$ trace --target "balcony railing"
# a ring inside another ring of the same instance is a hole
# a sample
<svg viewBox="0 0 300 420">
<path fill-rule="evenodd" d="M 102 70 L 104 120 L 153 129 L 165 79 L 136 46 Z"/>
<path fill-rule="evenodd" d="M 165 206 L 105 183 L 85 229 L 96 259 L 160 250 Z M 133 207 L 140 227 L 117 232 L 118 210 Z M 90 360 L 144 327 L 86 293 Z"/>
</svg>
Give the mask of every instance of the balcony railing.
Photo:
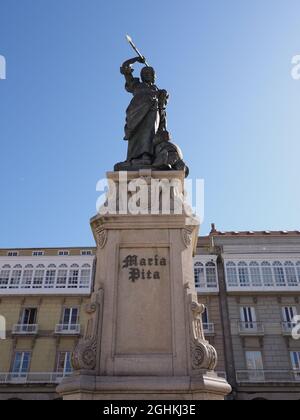
<svg viewBox="0 0 300 420">
<path fill-rule="evenodd" d="M 297 325 L 297 323 L 291 322 L 283 322 L 282 325 L 282 331 L 284 335 L 291 335 L 293 330 Z"/>
<path fill-rule="evenodd" d="M 14 324 L 12 330 L 12 334 L 25 335 L 29 335 L 33 334 L 34 335 L 38 333 L 38 324 Z"/>
<path fill-rule="evenodd" d="M 242 371 L 237 371 L 236 374 L 238 383 L 293 383 L 300 382 L 300 370 L 269 370 L 246 370 Z"/>
<path fill-rule="evenodd" d="M 71 373 L 56 372 L 36 373 L 16 373 L 10 372 L 8 373 L 0 373 L 0 384 L 58 384 L 62 381 L 64 377 L 71 375 Z"/>
<path fill-rule="evenodd" d="M 250 336 L 264 335 L 264 327 L 263 323 L 259 322 L 239 322 L 238 324 L 239 334 L 241 335 Z"/>
<path fill-rule="evenodd" d="M 214 325 L 214 323 L 203 323 L 203 326 L 204 334 L 214 334 L 215 330 Z"/>
<path fill-rule="evenodd" d="M 55 334 L 68 335 L 78 335 L 80 334 L 81 328 L 80 324 L 57 324 L 55 328 Z"/>
</svg>

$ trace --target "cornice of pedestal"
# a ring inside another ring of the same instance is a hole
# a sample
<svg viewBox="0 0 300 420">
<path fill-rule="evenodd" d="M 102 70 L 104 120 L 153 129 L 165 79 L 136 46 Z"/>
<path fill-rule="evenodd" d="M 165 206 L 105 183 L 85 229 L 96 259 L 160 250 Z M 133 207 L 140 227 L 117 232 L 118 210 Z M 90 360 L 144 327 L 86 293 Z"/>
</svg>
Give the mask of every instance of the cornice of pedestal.
<svg viewBox="0 0 300 420">
<path fill-rule="evenodd" d="M 196 218 L 190 218 L 184 215 L 124 215 L 116 214 L 114 215 L 97 215 L 92 218 L 90 222 L 94 237 L 98 247 L 102 248 L 106 245 L 108 233 L 109 230 L 125 230 L 170 229 L 177 229 L 181 230 L 183 243 L 188 249 L 191 245 L 195 253 L 199 231 L 199 225 Z"/>
<path fill-rule="evenodd" d="M 128 181 L 139 178 L 149 179 L 153 178 L 154 179 L 166 179 L 170 180 L 174 179 L 178 179 L 184 183 L 185 175 L 184 171 L 157 171 L 149 169 L 142 169 L 144 170 L 134 171 L 112 172 L 107 172 L 106 175 L 108 179 L 118 182 L 122 175 L 126 174 Z"/>
</svg>

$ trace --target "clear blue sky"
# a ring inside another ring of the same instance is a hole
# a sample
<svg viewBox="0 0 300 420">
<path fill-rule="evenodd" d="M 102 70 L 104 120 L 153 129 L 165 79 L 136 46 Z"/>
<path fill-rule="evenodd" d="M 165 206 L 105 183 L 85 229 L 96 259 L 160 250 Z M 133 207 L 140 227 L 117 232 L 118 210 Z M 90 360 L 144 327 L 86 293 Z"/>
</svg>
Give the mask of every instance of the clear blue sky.
<svg viewBox="0 0 300 420">
<path fill-rule="evenodd" d="M 158 74 L 157 84 L 171 93 L 168 114 L 169 127 L 175 142 L 181 145 L 193 179 L 204 178 L 206 183 L 205 218 L 201 233 L 206 234 L 212 221 L 221 230 L 279 230 L 300 229 L 299 159 L 300 153 L 300 125 L 299 114 L 300 82 L 291 78 L 291 58 L 300 53 L 300 0 L 154 0 L 150 1 L 88 0 L 0 0 L 0 53 L 7 59 L 7 81 L 0 80 L 1 198 L 0 247 L 76 246 L 94 244 L 89 225 L 89 218 L 95 214 L 96 183 L 114 163 L 126 157 L 126 143 L 122 141 L 125 111 L 131 96 L 125 92 L 119 69 L 121 62 L 133 55 L 123 36 L 129 32 Z"/>
</svg>

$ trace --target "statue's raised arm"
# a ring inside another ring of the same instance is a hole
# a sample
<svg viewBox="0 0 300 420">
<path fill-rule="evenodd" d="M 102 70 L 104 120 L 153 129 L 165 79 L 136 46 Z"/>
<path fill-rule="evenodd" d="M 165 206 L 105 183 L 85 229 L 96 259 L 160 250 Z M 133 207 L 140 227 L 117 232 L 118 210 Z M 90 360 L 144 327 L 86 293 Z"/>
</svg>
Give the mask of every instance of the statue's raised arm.
<svg viewBox="0 0 300 420">
<path fill-rule="evenodd" d="M 125 61 L 120 68 L 120 72 L 124 75 L 125 79 L 126 82 L 125 87 L 128 92 L 132 93 L 133 86 L 131 85 L 135 82 L 139 82 L 139 78 L 134 78 L 132 74 L 134 70 L 132 66 L 134 64 L 137 62 L 140 63 L 144 63 L 144 61 L 141 57 L 137 56 L 139 57 L 132 58 Z"/>
</svg>

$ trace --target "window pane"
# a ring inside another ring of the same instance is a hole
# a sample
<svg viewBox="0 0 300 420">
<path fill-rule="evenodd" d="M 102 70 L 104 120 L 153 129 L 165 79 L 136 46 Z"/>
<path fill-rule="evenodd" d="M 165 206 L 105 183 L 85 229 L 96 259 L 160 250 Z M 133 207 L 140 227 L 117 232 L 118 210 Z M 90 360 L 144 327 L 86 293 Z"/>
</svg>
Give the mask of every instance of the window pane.
<svg viewBox="0 0 300 420">
<path fill-rule="evenodd" d="M 42 288 L 43 284 L 44 274 L 45 274 L 45 270 L 41 269 L 36 269 L 35 272 L 33 284 L 33 288 Z"/>
<path fill-rule="evenodd" d="M 253 286 L 258 287 L 262 286 L 262 282 L 260 270 L 259 265 L 256 263 L 250 263 L 250 269 L 251 281 Z"/>
<path fill-rule="evenodd" d="M 7 288 L 9 281 L 10 274 L 10 270 L 1 270 L 0 275 L 0 288 L 4 289 Z"/>
<path fill-rule="evenodd" d="M 279 262 L 275 262 L 273 265 L 275 280 L 276 286 L 284 286 L 286 285 L 285 280 L 284 270 L 281 263 Z"/>
<path fill-rule="evenodd" d="M 264 286 L 269 287 L 270 287 L 274 286 L 273 275 L 270 263 L 266 262 L 263 262 L 262 265 L 262 273 Z"/>
<path fill-rule="evenodd" d="M 217 287 L 216 268 L 214 263 L 210 262 L 206 264 L 206 275 L 207 287 L 209 288 L 213 288 Z"/>
<path fill-rule="evenodd" d="M 71 313 L 71 309 L 69 308 L 65 308 L 64 311 L 63 320 L 63 324 L 69 324 L 70 320 Z"/>
<path fill-rule="evenodd" d="M 85 288 L 89 286 L 90 282 L 91 270 L 89 269 L 82 269 L 81 272 L 80 284 L 80 288 Z"/>
<path fill-rule="evenodd" d="M 239 263 L 238 267 L 238 271 L 240 284 L 241 287 L 248 287 L 250 286 L 250 282 L 248 268 L 246 264 L 244 263 Z"/>
<path fill-rule="evenodd" d="M 22 284 L 22 288 L 30 288 L 32 283 L 33 275 L 33 270 L 31 269 L 25 269 L 23 273 Z"/>
<path fill-rule="evenodd" d="M 57 283 L 56 281 L 57 288 L 65 288 L 67 283 L 67 269 L 62 269 L 58 270 Z"/>
<path fill-rule="evenodd" d="M 287 280 L 288 286 L 296 286 L 298 285 L 298 281 L 297 277 L 296 270 L 293 263 L 289 262 L 286 262 L 285 265 L 285 272 Z"/>
<path fill-rule="evenodd" d="M 235 264 L 231 262 L 228 262 L 226 265 L 227 279 L 229 288 L 230 287 L 237 287 L 238 285 L 238 284 L 237 272 Z"/>
<path fill-rule="evenodd" d="M 194 270 L 195 284 L 196 287 L 201 287 L 201 288 L 205 287 L 205 283 L 204 268 L 202 263 L 196 263 L 195 266 Z"/>
<path fill-rule="evenodd" d="M 13 373 L 18 374 L 23 373 L 27 374 L 29 370 L 30 360 L 31 355 L 30 352 L 18 352 L 15 354 L 15 358 L 13 366 Z"/>
<path fill-rule="evenodd" d="M 69 280 L 68 287 L 71 288 L 77 288 L 78 286 L 79 270 L 77 269 L 71 269 L 70 272 L 69 276 Z"/>
<path fill-rule="evenodd" d="M 77 308 L 73 308 L 71 314 L 71 324 L 77 324 L 78 316 L 78 310 Z"/>
<path fill-rule="evenodd" d="M 11 289 L 18 288 L 20 284 L 21 276 L 22 271 L 20 270 L 13 270 L 10 282 L 10 286 L 9 286 Z"/>
<path fill-rule="evenodd" d="M 52 288 L 54 287 L 56 274 L 56 270 L 48 270 L 46 271 L 45 288 Z"/>
</svg>

